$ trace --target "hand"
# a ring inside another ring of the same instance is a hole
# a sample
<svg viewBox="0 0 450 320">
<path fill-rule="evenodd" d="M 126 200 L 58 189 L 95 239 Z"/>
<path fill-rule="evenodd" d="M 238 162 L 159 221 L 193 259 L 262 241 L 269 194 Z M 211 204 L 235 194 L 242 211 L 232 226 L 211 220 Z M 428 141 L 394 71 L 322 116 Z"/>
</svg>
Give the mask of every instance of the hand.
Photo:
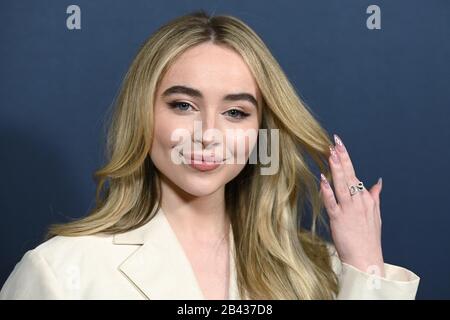
<svg viewBox="0 0 450 320">
<path fill-rule="evenodd" d="M 341 261 L 351 265 L 365 272 L 384 276 L 384 264 L 381 245 L 381 217 L 379 196 L 382 188 L 381 180 L 372 187 L 370 191 L 364 189 L 351 196 L 349 186 L 355 185 L 360 181 L 356 176 L 349 154 L 341 140 L 338 136 L 334 134 L 335 146 L 330 145 L 330 154 L 329 161 L 335 193 L 322 173 L 321 177 L 320 192 L 330 219 L 330 227 L 335 247 Z"/>
</svg>

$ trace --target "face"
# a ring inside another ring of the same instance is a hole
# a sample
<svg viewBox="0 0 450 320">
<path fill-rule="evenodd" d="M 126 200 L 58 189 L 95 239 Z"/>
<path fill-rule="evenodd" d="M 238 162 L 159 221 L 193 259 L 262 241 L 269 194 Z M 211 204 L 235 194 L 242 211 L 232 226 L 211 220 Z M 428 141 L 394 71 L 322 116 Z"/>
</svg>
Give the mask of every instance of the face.
<svg viewBox="0 0 450 320">
<path fill-rule="evenodd" d="M 213 193 L 237 176 L 244 167 L 251 151 L 255 145 L 261 121 L 261 95 L 249 68 L 238 53 L 226 47 L 205 43 L 189 49 L 179 56 L 167 71 L 157 89 L 154 108 L 154 138 L 150 155 L 153 162 L 162 175 L 184 191 L 195 196 L 205 196 Z"/>
</svg>

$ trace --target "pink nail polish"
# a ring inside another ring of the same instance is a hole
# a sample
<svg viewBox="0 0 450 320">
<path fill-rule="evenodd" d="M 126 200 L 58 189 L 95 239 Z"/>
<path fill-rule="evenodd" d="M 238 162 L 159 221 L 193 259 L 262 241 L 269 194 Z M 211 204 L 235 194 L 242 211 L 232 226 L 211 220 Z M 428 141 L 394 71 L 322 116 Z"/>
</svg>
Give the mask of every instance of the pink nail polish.
<svg viewBox="0 0 450 320">
<path fill-rule="evenodd" d="M 334 146 L 331 145 L 329 146 L 332 160 L 336 163 L 339 163 L 339 159 Z"/>
<path fill-rule="evenodd" d="M 382 186 L 382 177 L 379 177 L 378 182 L 377 182 L 380 186 L 381 188 Z"/>
<path fill-rule="evenodd" d="M 336 147 L 339 151 L 344 152 L 346 151 L 346 149 L 342 141 L 338 135 L 336 134 L 334 134 L 334 140 L 336 144 Z"/>
<path fill-rule="evenodd" d="M 320 173 L 321 179 L 324 183 L 326 187 L 329 187 L 329 183 L 324 174 L 321 173 L 321 175 Z"/>
</svg>

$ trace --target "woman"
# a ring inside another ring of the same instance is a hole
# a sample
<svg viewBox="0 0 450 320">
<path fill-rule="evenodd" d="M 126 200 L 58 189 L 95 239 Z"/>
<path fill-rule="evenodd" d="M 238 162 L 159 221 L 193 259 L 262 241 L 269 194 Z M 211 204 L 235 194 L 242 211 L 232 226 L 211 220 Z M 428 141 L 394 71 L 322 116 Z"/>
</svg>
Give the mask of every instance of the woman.
<svg viewBox="0 0 450 320">
<path fill-rule="evenodd" d="M 385 263 L 382 256 L 380 206 L 381 181 L 367 191 L 357 178 L 349 155 L 340 139 L 335 135 L 335 145 L 301 100 L 262 40 L 243 22 L 232 16 L 210 16 L 200 11 L 176 19 L 162 27 L 144 43 L 127 72 L 117 101 L 108 136 L 108 163 L 95 174 L 98 179 L 96 208 L 84 218 L 50 228 L 47 241 L 25 254 L 4 285 L 0 294 L 1 299 L 339 299 L 414 299 L 419 282 L 418 276 L 406 269 Z M 276 132 L 275 138 L 267 141 L 271 158 L 269 167 L 259 159 L 252 164 L 250 160 L 265 140 L 261 130 Z M 315 234 L 323 209 L 328 213 L 333 244 L 328 243 Z M 308 158 L 323 172 L 319 181 L 307 164 Z M 306 214 L 311 214 L 312 227 L 309 232 L 303 226 Z M 243 133 L 259 132 L 257 136 Z"/>
</svg>

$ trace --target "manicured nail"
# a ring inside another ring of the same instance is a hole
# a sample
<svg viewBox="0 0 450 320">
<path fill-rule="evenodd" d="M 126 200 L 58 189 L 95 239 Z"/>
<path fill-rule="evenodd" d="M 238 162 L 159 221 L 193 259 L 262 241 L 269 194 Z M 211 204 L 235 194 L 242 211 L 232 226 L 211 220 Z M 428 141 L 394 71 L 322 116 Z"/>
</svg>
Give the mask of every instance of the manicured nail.
<svg viewBox="0 0 450 320">
<path fill-rule="evenodd" d="M 380 186 L 381 188 L 382 186 L 382 177 L 379 177 L 379 178 L 377 182 Z"/>
<path fill-rule="evenodd" d="M 321 179 L 324 183 L 326 187 L 329 187 L 329 183 L 324 174 L 321 173 L 321 175 L 320 173 Z"/>
<path fill-rule="evenodd" d="M 332 160 L 337 164 L 338 162 L 339 164 L 339 159 L 334 146 L 331 145 L 329 146 Z"/>
<path fill-rule="evenodd" d="M 336 134 L 334 134 L 334 139 L 336 146 L 337 150 L 341 152 L 345 152 L 346 150 L 346 149 L 342 141 L 338 135 Z"/>
</svg>

